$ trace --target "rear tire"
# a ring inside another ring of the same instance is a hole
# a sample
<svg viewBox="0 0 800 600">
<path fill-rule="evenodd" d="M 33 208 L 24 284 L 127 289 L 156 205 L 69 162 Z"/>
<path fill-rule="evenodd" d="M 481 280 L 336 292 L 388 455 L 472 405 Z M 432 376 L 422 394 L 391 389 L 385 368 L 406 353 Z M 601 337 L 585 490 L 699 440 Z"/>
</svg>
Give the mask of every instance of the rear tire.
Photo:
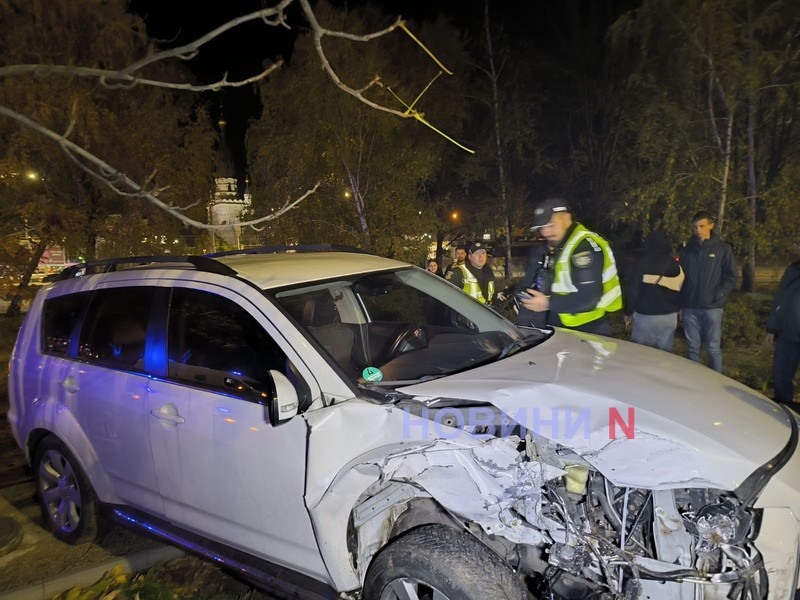
<svg viewBox="0 0 800 600">
<path fill-rule="evenodd" d="M 364 599 L 370 600 L 535 600 L 524 583 L 503 559 L 468 533 L 439 525 L 425 525 L 410 531 L 389 544 L 377 554 L 369 566 L 364 585 Z"/>
<path fill-rule="evenodd" d="M 74 545 L 90 542 L 96 540 L 100 531 L 99 503 L 95 493 L 73 455 L 63 442 L 51 435 L 43 439 L 37 447 L 34 455 L 33 466 L 37 498 L 39 502 L 45 526 L 58 540 Z"/>
</svg>

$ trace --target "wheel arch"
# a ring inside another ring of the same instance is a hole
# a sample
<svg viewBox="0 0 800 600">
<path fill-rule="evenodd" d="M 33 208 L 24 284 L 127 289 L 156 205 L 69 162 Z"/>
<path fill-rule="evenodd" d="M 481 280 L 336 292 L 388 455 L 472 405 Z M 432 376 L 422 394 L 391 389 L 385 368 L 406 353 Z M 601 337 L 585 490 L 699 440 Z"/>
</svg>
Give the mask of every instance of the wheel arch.
<svg viewBox="0 0 800 600">
<path fill-rule="evenodd" d="M 408 503 L 407 509 L 400 514 L 391 527 L 387 542 L 388 543 L 411 530 L 423 525 L 439 524 L 456 529 L 465 529 L 464 523 L 448 512 L 434 498 L 416 498 Z"/>
<path fill-rule="evenodd" d="M 520 547 L 536 542 L 525 540 L 524 536 L 490 535 L 495 530 L 489 528 L 500 518 L 486 509 L 487 517 L 482 520 L 469 517 L 470 511 L 460 512 L 452 486 L 462 484 L 466 494 L 477 484 L 472 471 L 462 464 L 459 455 L 464 455 L 474 463 L 475 459 L 469 453 L 473 445 L 468 439 L 458 444 L 447 442 L 411 446 L 404 444 L 380 446 L 349 461 L 315 502 L 305 497 L 323 559 L 332 579 L 339 590 L 355 590 L 363 585 L 370 561 L 387 543 L 418 527 L 428 524 L 440 524 L 466 532 L 510 563 L 519 564 L 527 552 Z M 452 464 L 446 484 L 434 478 L 416 478 L 417 473 L 427 473 L 428 461 L 417 458 L 435 449 L 438 453 L 439 462 L 446 467 Z M 509 441 L 497 439 L 502 451 Z M 529 527 L 522 532 L 531 537 Z M 494 471 L 481 467 L 491 475 Z"/>
<path fill-rule="evenodd" d="M 393 481 L 389 486 L 407 486 L 407 495 L 400 496 L 400 500 L 394 504 L 382 506 L 380 513 L 368 521 L 361 522 L 358 515 L 359 507 L 382 495 L 383 491 L 366 498 L 351 510 L 348 521 L 347 544 L 351 562 L 362 584 L 371 561 L 381 549 L 408 532 L 421 526 L 437 524 L 460 530 L 464 530 L 464 525 L 451 515 L 432 497 L 417 497 L 414 486 Z"/>
<path fill-rule="evenodd" d="M 414 527 L 397 537 L 378 552 L 370 565 L 364 581 L 363 593 L 366 598 L 382 597 L 382 590 L 395 589 L 395 584 L 428 590 L 439 591 L 442 597 L 466 600 L 534 600 L 526 581 L 502 557 L 468 531 L 436 523 Z"/>
<path fill-rule="evenodd" d="M 500 536 L 488 536 L 478 524 L 471 523 L 451 513 L 432 497 L 418 497 L 406 503 L 406 508 L 387 526 L 388 534 L 378 551 L 410 532 L 423 526 L 440 525 L 454 530 L 468 533 L 477 540 L 495 553 L 508 563 L 517 564 L 520 559 L 517 545 Z M 369 558 L 360 570 L 362 584 L 371 563 L 377 552 Z"/>
<path fill-rule="evenodd" d="M 42 409 L 35 419 L 35 425 L 29 432 L 25 443 L 26 457 L 29 465 L 33 468 L 33 461 L 36 449 L 46 437 L 51 436 L 61 441 L 68 449 L 86 477 L 100 501 L 106 503 L 114 503 L 113 487 L 109 478 L 104 472 L 94 447 L 84 433 L 68 407 L 52 402 L 44 412 L 53 415 L 48 418 L 42 416 Z"/>
</svg>

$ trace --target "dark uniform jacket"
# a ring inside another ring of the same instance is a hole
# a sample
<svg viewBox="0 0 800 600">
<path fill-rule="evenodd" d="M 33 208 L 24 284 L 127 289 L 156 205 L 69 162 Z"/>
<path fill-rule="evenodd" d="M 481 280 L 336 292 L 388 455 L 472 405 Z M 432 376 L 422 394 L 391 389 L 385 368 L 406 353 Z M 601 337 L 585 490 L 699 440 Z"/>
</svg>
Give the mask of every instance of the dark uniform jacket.
<svg viewBox="0 0 800 600">
<path fill-rule="evenodd" d="M 681 308 L 700 309 L 722 308 L 726 304 L 729 293 L 736 287 L 738 279 L 737 267 L 731 246 L 712 232 L 711 238 L 701 243 L 694 235 L 680 253 L 680 261 L 686 276 L 681 292 Z"/>
<path fill-rule="evenodd" d="M 766 327 L 767 331 L 790 341 L 800 341 L 800 259 L 787 267 L 779 284 L 773 303 L 772 309 L 768 318 Z"/>
<path fill-rule="evenodd" d="M 555 264 L 564 246 L 578 223 L 574 223 L 567 232 L 557 248 L 552 249 L 546 244 L 537 245 L 531 250 L 525 272 L 519 287 L 520 291 L 531 288 L 550 296 L 549 311 L 537 313 L 521 307 L 516 324 L 537 327 L 551 326 L 562 327 L 559 313 L 579 313 L 589 311 L 596 307 L 603 293 L 602 275 L 604 259 L 602 250 L 588 240 L 582 240 L 574 250 L 570 267 L 572 280 L 578 291 L 573 293 L 550 295 L 555 272 Z M 602 318 L 577 328 L 586 331 L 593 331 L 593 324 L 600 325 L 599 320 L 606 324 L 606 319 Z"/>
<path fill-rule="evenodd" d="M 494 298 L 489 298 L 488 289 L 489 282 L 494 280 L 495 276 L 490 266 L 486 263 L 480 270 L 473 266 L 468 258 L 462 265 L 466 267 L 476 278 L 484 298 L 489 304 Z M 445 275 L 446 279 L 458 287 L 463 288 L 463 273 L 460 268 L 455 267 Z"/>
</svg>

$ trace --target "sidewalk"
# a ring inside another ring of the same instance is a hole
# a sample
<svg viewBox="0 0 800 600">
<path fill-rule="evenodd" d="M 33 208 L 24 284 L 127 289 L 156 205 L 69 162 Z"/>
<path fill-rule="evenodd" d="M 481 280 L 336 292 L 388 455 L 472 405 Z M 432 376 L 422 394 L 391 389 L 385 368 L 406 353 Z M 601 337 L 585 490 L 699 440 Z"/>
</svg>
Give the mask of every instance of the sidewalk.
<svg viewBox="0 0 800 600">
<path fill-rule="evenodd" d="M 23 537 L 21 526 L 11 517 L 0 516 L 0 556 L 4 556 L 14 550 L 21 542 Z"/>
<path fill-rule="evenodd" d="M 40 526 L 39 506 L 33 501 L 33 486 L 31 482 L 25 482 L 0 489 L 0 600 L 47 600 L 57 594 L 73 587 L 88 585 L 98 580 L 115 565 L 128 573 L 146 570 L 158 562 L 169 560 L 182 555 L 182 551 L 114 526 L 98 543 L 73 546 L 58 541 Z"/>
<path fill-rule="evenodd" d="M 4 593 L 0 592 L 0 600 L 47 600 L 71 588 L 88 586 L 98 581 L 114 567 L 120 568 L 124 573 L 129 574 L 147 570 L 157 563 L 168 561 L 183 555 L 183 552 L 174 547 L 164 546 L 157 546 L 150 549 L 101 563 L 46 580 L 42 580 L 26 587 Z"/>
</svg>

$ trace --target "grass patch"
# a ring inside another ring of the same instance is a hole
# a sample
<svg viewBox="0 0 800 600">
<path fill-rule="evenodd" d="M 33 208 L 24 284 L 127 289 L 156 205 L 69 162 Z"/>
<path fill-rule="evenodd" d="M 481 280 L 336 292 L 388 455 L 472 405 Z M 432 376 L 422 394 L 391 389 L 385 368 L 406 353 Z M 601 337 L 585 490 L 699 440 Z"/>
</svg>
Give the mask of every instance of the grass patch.
<svg viewBox="0 0 800 600">
<path fill-rule="evenodd" d="M 128 575 L 119 567 L 115 567 L 91 586 L 72 588 L 53 597 L 49 600 L 274 600 L 271 596 L 255 589 L 223 572 L 220 568 L 200 558 L 189 556 L 183 556 L 155 566 L 143 573 Z"/>
</svg>

